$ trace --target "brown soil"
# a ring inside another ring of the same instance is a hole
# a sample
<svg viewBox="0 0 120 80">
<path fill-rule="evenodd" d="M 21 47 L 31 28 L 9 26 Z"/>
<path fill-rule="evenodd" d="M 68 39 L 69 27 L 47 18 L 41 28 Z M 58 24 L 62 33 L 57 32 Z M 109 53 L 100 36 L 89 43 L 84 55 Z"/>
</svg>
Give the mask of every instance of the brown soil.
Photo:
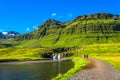
<svg viewBox="0 0 120 80">
<path fill-rule="evenodd" d="M 83 70 L 95 68 L 96 67 L 95 62 L 96 61 L 88 59 L 89 64 L 87 65 L 89 66 L 85 66 L 83 69 Z"/>
</svg>

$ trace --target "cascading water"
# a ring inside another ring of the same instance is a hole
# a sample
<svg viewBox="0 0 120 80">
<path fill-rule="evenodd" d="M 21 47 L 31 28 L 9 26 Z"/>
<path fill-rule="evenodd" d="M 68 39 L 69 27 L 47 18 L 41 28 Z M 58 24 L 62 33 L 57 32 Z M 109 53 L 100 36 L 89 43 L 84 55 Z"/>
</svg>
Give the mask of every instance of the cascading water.
<svg viewBox="0 0 120 80">
<path fill-rule="evenodd" d="M 53 60 L 56 60 L 56 56 L 58 55 L 54 54 L 53 55 Z"/>
<path fill-rule="evenodd" d="M 57 57 L 58 59 L 59 61 L 60 59 L 60 52 Z"/>
<path fill-rule="evenodd" d="M 60 53 L 58 54 L 53 54 L 53 58 L 52 56 L 53 60 L 54 60 L 58 59 L 59 61 L 61 57 Z"/>
</svg>

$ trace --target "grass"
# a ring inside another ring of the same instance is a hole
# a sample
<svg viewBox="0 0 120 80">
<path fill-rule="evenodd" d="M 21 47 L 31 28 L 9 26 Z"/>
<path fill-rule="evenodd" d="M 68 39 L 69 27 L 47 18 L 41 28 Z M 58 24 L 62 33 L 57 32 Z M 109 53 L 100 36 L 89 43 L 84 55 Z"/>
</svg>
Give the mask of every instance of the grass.
<svg viewBox="0 0 120 80">
<path fill-rule="evenodd" d="M 119 71 L 120 71 L 120 43 L 113 43 L 109 44 L 96 44 L 84 46 L 86 47 L 82 50 L 81 49 L 80 55 L 86 54 L 90 54 L 89 55 L 90 58 L 94 58 L 102 60 L 111 64 L 113 67 Z"/>
<path fill-rule="evenodd" d="M 84 46 L 84 48 L 85 49 L 81 50 L 80 54 L 81 52 L 81 55 L 87 53 L 85 54 L 89 54 L 89 56 L 96 56 L 94 55 L 101 56 L 111 56 L 109 55 L 114 56 L 120 56 L 119 52 L 120 54 L 120 43 L 112 43 L 106 44 L 108 43 L 104 44 L 96 44 L 88 45 Z"/>
<path fill-rule="evenodd" d="M 99 56 L 94 56 L 94 58 L 105 61 L 106 62 L 110 63 L 113 67 L 119 71 L 120 71 L 120 56 L 108 56 L 110 57 L 103 56 L 97 57 Z"/>
<path fill-rule="evenodd" d="M 82 56 L 84 54 L 88 54 L 90 58 L 94 58 L 102 60 L 107 62 L 113 65 L 114 67 L 115 68 L 120 71 L 120 43 L 114 43 L 110 42 L 112 43 L 107 43 L 95 44 L 97 43 L 93 44 L 87 45 L 82 46 L 84 47 L 83 49 L 79 48 L 75 48 L 77 49 L 71 51 L 74 55 L 78 56 L 76 55 Z M 41 56 L 42 53 L 47 49 L 49 48 L 22 48 L 23 45 L 22 45 L 16 48 L 12 47 L 14 48 L 1 48 L 0 51 L 0 62 L 13 61 L 30 60 L 35 60 L 44 59 Z M 64 80 L 73 76 L 74 76 L 75 73 L 80 70 L 86 65 L 88 64 L 84 59 L 76 57 L 71 58 L 73 59 L 74 64 L 74 68 L 73 68 L 66 73 L 64 74 L 60 74 L 55 78 L 52 80 Z M 72 43 L 70 43 L 73 42 L 73 44 L 78 46 L 78 43 L 80 43 L 79 38 L 78 40 L 79 35 L 75 34 L 73 35 L 69 35 L 69 37 L 65 36 L 67 35 L 62 35 L 60 40 L 55 44 L 53 46 L 61 47 L 65 46 L 69 46 L 72 47 Z M 50 43 L 47 45 L 47 43 L 42 43 L 44 44 L 40 43 L 43 45 L 47 46 L 46 47 L 51 46 L 51 43 Z M 83 42 L 85 42 L 85 44 L 88 40 L 85 41 L 84 41 L 86 39 L 83 39 Z M 80 53 L 78 54 L 76 54 L 78 51 L 79 49 Z M 88 41 L 92 41 L 94 42 L 93 39 L 91 39 Z M 51 38 L 48 38 L 50 40 L 52 40 L 52 36 Z M 66 42 L 69 41 L 67 40 L 72 41 L 70 42 Z M 29 45 L 28 43 L 25 45 Z M 54 35 L 53 37 L 55 37 Z M 46 38 L 47 40 L 47 36 Z M 44 39 L 43 40 L 44 42 Z M 32 44 L 32 41 L 31 42 Z"/>
<path fill-rule="evenodd" d="M 80 71 L 83 67 L 87 65 L 89 63 L 87 61 L 79 57 L 74 57 L 73 60 L 74 64 L 74 68 L 70 69 L 67 73 L 63 74 L 59 74 L 58 76 L 51 80 L 65 80 L 73 76 L 76 72 Z"/>
<path fill-rule="evenodd" d="M 0 62 L 3 62 L 1 61 L 5 62 L 6 60 L 6 62 L 10 61 L 14 61 L 27 60 L 36 60 L 43 59 L 41 56 L 41 54 L 47 49 L 43 48 L 1 48 L 0 51 Z"/>
</svg>

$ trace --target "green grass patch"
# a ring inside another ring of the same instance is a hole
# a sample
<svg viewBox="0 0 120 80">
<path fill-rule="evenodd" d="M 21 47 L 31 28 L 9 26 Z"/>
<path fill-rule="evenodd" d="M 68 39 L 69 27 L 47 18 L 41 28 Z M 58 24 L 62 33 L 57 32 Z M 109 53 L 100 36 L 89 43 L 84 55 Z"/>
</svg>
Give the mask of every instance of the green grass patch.
<svg viewBox="0 0 120 80">
<path fill-rule="evenodd" d="M 44 58 L 41 56 L 46 50 L 46 48 L 1 48 L 0 51 L 0 62 L 16 61 L 27 60 L 39 60 Z"/>
<path fill-rule="evenodd" d="M 94 56 L 94 58 L 105 61 L 106 62 L 110 63 L 113 67 L 119 71 L 120 71 L 120 56 L 107 56 L 109 57 L 105 56 Z"/>
<path fill-rule="evenodd" d="M 113 43 L 111 44 L 96 44 L 88 45 L 84 46 L 84 49 L 80 51 L 81 55 L 84 54 L 89 54 L 91 56 L 96 56 L 94 55 L 101 56 L 120 56 L 119 52 L 120 54 L 120 43 Z"/>
<path fill-rule="evenodd" d="M 90 58 L 95 58 L 101 60 L 102 60 L 109 63 L 115 68 L 120 71 L 120 43 L 111 43 L 107 44 L 99 44 L 87 45 L 83 48 L 85 49 L 80 50 L 80 55 L 82 56 L 84 54 L 88 54 Z"/>
</svg>

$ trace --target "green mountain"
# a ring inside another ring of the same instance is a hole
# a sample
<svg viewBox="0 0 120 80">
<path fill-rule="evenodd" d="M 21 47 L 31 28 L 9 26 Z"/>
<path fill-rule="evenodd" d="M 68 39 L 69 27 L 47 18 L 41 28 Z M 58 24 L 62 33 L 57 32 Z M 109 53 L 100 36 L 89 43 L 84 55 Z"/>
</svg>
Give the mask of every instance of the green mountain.
<svg viewBox="0 0 120 80">
<path fill-rule="evenodd" d="M 3 43 L 11 44 L 14 46 L 22 48 L 25 47 L 29 48 L 40 47 L 72 47 L 85 45 L 97 43 L 116 43 L 120 41 L 120 16 L 118 15 L 111 14 L 107 13 L 97 13 L 95 14 L 79 16 L 75 19 L 73 21 L 67 22 L 61 22 L 51 19 L 48 20 L 41 25 L 40 24 L 39 29 L 29 33 L 16 36 L 13 37 L 6 40 L 0 42 Z"/>
</svg>

